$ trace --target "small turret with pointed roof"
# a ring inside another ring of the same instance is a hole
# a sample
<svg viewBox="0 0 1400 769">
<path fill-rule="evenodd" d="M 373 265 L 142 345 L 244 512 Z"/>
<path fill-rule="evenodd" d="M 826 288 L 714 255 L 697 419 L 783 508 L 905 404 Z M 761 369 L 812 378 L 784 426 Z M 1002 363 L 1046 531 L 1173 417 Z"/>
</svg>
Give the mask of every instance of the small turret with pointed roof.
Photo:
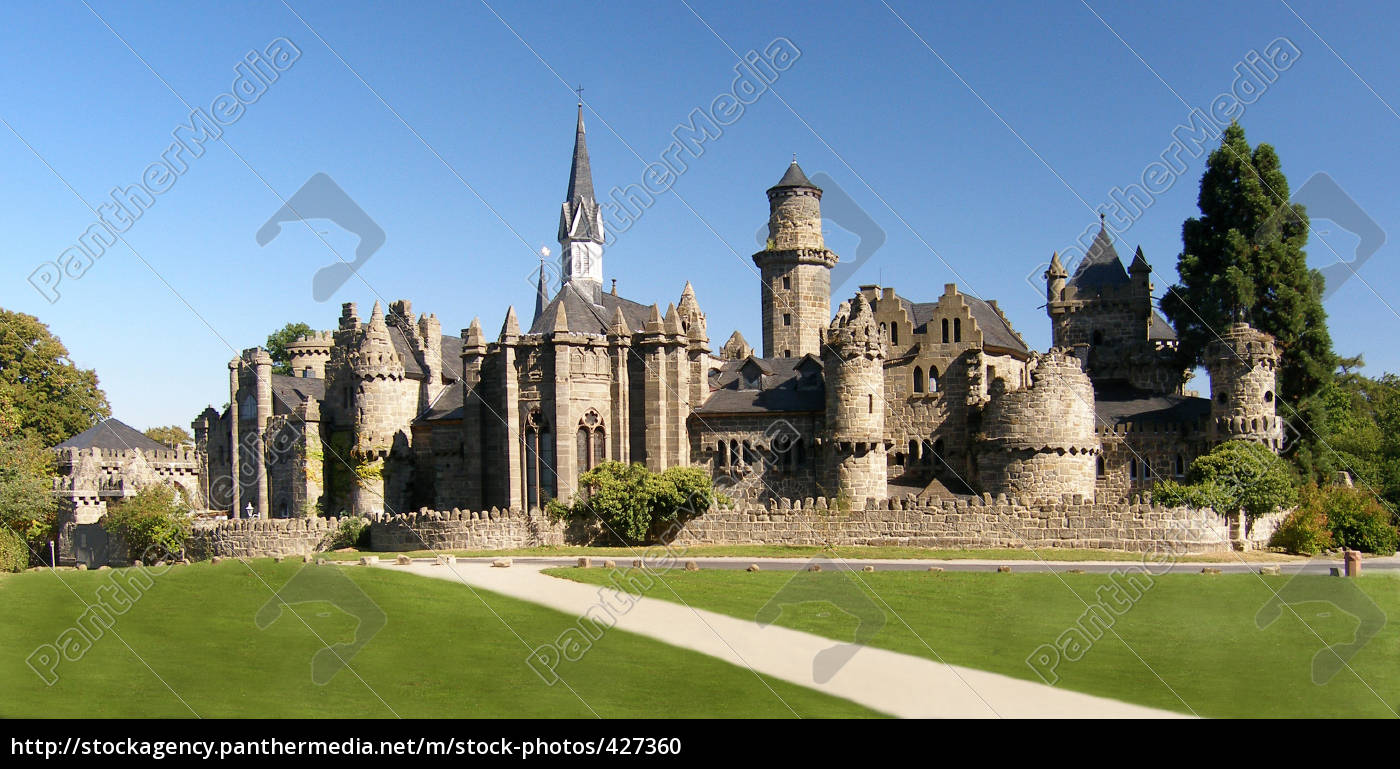
<svg viewBox="0 0 1400 769">
<path fill-rule="evenodd" d="M 1059 257 L 1058 252 L 1054 252 L 1048 268 L 1043 276 L 1047 283 L 1047 303 L 1053 303 L 1062 299 L 1068 273 Z"/>
</svg>

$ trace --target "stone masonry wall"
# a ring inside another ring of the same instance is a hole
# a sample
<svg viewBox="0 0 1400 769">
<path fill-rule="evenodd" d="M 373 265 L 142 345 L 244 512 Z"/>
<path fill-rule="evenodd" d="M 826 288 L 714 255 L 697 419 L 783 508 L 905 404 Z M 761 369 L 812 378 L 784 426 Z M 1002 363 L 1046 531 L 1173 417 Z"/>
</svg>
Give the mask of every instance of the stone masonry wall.
<svg viewBox="0 0 1400 769">
<path fill-rule="evenodd" d="M 889 545 L 923 547 L 967 547 L 980 548 L 1023 547 L 1102 548 L 1144 552 L 1153 550 L 1182 554 L 1225 552 L 1231 549 L 1227 521 L 1213 511 L 1162 507 L 1144 503 L 1140 497 L 1125 502 L 1097 502 L 1077 495 L 1064 497 L 1057 503 L 1032 506 L 1027 499 L 1013 501 L 984 495 L 982 499 L 950 501 L 935 505 L 895 499 L 863 510 L 839 511 L 823 498 L 776 502 L 767 507 L 751 507 L 714 511 L 685 523 L 673 544 Z"/>
<path fill-rule="evenodd" d="M 370 536 L 372 549 L 377 551 L 450 550 L 493 550 L 550 545 L 556 546 L 565 544 L 565 526 L 551 521 L 539 511 L 527 512 L 516 509 L 502 510 L 494 508 L 489 511 L 469 511 L 453 510 L 449 512 L 424 511 L 394 516 L 371 516 Z"/>
<path fill-rule="evenodd" d="M 301 517 L 286 519 L 240 519 L 209 522 L 205 521 L 197 522 L 193 531 L 186 541 L 186 553 L 193 560 L 206 559 L 214 556 L 244 558 L 277 557 L 308 555 L 328 549 L 340 525 L 340 518 L 316 518 Z"/>
</svg>

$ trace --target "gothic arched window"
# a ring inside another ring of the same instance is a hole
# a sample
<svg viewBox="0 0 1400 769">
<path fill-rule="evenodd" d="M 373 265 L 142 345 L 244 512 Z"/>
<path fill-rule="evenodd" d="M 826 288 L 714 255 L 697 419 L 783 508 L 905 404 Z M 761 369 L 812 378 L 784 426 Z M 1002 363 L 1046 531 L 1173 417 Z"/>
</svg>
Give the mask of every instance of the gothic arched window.
<svg viewBox="0 0 1400 769">
<path fill-rule="evenodd" d="M 606 460 L 606 447 L 605 432 L 601 416 L 594 410 L 590 409 L 580 420 L 577 432 L 577 461 L 579 474 L 581 475 Z"/>
<path fill-rule="evenodd" d="M 916 366 L 913 371 L 913 392 L 917 393 L 921 393 L 925 391 L 924 382 L 924 375 L 921 367 Z"/>
</svg>

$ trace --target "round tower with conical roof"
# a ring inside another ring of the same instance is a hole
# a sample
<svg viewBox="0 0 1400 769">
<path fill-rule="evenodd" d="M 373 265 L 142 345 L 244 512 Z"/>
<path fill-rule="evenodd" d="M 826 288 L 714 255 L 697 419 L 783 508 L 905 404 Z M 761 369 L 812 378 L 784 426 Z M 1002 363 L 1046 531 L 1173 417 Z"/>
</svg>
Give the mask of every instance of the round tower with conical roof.
<svg viewBox="0 0 1400 769">
<path fill-rule="evenodd" d="M 857 508 L 863 508 L 868 498 L 887 499 L 887 467 L 885 437 L 884 363 L 888 349 L 884 335 L 867 300 L 859 294 L 850 302 L 843 302 L 826 332 L 823 358 L 826 392 L 826 433 L 829 485 L 837 497 Z"/>
<path fill-rule="evenodd" d="M 769 233 L 766 248 L 752 256 L 760 271 L 763 330 L 763 353 L 765 357 L 798 357 L 808 354 L 820 355 L 823 332 L 830 317 L 830 273 L 839 258 L 824 245 L 820 203 L 823 191 L 813 184 L 794 160 L 778 184 L 766 191 L 770 205 Z"/>
<path fill-rule="evenodd" d="M 412 401 L 405 405 L 405 367 L 394 345 L 380 304 L 376 300 L 370 320 L 349 357 L 349 368 L 355 382 L 353 412 L 354 440 L 351 452 L 356 476 L 352 497 L 353 512 L 360 515 L 391 510 L 396 507 L 387 499 L 386 462 L 394 448 L 396 436 L 412 417 Z"/>
<path fill-rule="evenodd" d="M 1279 354 L 1274 337 L 1239 320 L 1207 346 L 1205 365 L 1211 381 L 1211 437 L 1213 441 L 1244 440 L 1259 442 L 1278 452 L 1282 447 L 1282 422 L 1276 410 L 1277 374 Z"/>
</svg>

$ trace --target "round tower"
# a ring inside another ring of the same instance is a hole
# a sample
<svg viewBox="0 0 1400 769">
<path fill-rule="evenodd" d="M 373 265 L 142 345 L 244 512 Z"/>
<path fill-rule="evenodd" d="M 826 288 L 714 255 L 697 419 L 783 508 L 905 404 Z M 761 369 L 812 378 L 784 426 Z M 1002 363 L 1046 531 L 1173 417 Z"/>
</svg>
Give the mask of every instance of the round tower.
<svg viewBox="0 0 1400 769">
<path fill-rule="evenodd" d="M 1054 348 L 1036 359 L 1029 388 L 1008 392 L 1000 379 L 993 384 L 983 415 L 977 455 L 977 476 L 983 492 L 1054 499 L 1066 494 L 1080 494 L 1093 499 L 1096 480 L 1096 463 L 1101 447 L 1095 427 L 1094 393 L 1092 383 L 1077 357 L 1069 350 Z"/>
<path fill-rule="evenodd" d="M 830 316 L 830 272 L 839 259 L 824 244 L 820 203 L 822 191 L 809 180 L 794 160 L 778 184 L 766 191 L 770 205 L 769 234 L 766 248 L 752 256 L 760 270 L 764 357 L 798 357 L 808 354 L 820 354 L 822 333 Z"/>
<path fill-rule="evenodd" d="M 884 363 L 887 353 L 886 342 L 870 305 L 863 296 L 857 295 L 850 303 L 843 302 L 827 331 L 823 355 L 826 392 L 826 438 L 828 445 L 828 481 L 838 496 L 856 508 L 863 508 L 868 498 L 887 499 L 885 428 Z"/>
<path fill-rule="evenodd" d="M 351 452 L 357 477 L 352 492 L 353 512 L 358 515 L 386 511 L 385 461 L 394 447 L 395 438 L 411 416 L 403 413 L 403 385 L 406 375 L 404 365 L 393 344 L 380 305 L 376 302 L 369 322 L 357 347 L 350 356 L 349 367 L 355 381 L 353 417 L 354 421 L 354 441 Z"/>
<path fill-rule="evenodd" d="M 1248 440 L 1262 443 L 1275 451 L 1282 449 L 1282 422 L 1276 413 L 1277 371 L 1279 355 L 1276 343 L 1272 336 L 1241 321 L 1233 324 L 1218 339 L 1207 346 L 1205 365 L 1211 381 L 1211 439 L 1215 442 L 1234 440 Z"/>
<path fill-rule="evenodd" d="M 330 331 L 316 331 L 301 337 L 285 346 L 294 376 L 298 377 L 324 379 L 326 366 L 330 359 L 333 342 Z"/>
</svg>

